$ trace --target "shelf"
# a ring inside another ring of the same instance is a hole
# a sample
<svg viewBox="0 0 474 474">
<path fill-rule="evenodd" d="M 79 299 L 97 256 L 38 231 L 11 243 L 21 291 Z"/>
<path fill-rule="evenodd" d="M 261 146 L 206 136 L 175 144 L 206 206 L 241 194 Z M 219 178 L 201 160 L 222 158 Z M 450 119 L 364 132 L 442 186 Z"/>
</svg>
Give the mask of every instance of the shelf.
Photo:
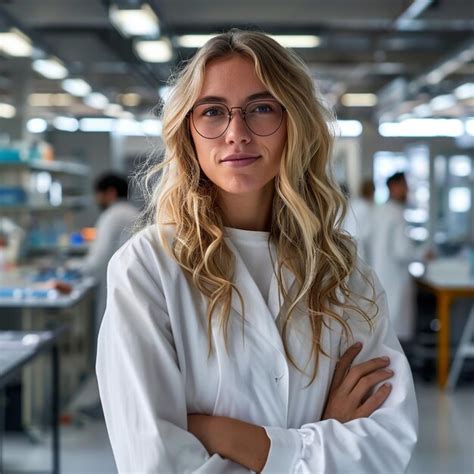
<svg viewBox="0 0 474 474">
<path fill-rule="evenodd" d="M 90 171 L 90 166 L 79 163 L 64 161 L 45 161 L 38 160 L 34 161 L 23 161 L 19 162 L 7 161 L 0 161 L 0 168 L 15 168 L 22 169 L 20 168 L 36 171 L 46 171 L 52 173 L 68 174 L 82 176 L 88 176 Z"/>
<path fill-rule="evenodd" d="M 0 206 L 0 213 L 25 212 L 49 212 L 62 211 L 66 210 L 83 208 L 88 206 L 92 203 L 90 197 L 82 196 L 77 197 L 71 197 L 65 198 L 63 203 L 61 205 L 55 206 L 48 204 L 37 205 L 27 204 L 10 205 L 6 206 Z"/>
</svg>

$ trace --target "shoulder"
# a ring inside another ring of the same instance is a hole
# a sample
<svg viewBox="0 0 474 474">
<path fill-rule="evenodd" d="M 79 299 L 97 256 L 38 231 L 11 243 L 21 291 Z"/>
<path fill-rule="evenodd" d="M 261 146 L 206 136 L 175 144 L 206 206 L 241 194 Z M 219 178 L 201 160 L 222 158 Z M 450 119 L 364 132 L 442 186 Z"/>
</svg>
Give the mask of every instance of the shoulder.
<svg viewBox="0 0 474 474">
<path fill-rule="evenodd" d="M 158 276 L 163 273 L 168 273 L 176 271 L 177 264 L 174 259 L 168 252 L 160 238 L 158 225 L 151 225 L 136 233 L 123 245 L 118 249 L 112 257 L 109 263 L 109 274 L 114 277 L 122 273 L 130 271 L 146 273 Z M 169 229 L 161 229 L 165 237 L 171 242 L 174 233 Z"/>
<path fill-rule="evenodd" d="M 374 289 L 376 294 L 380 293 L 383 290 L 374 270 L 365 262 L 358 257 L 348 280 L 348 285 L 351 292 L 366 296 L 369 294 L 373 295 Z"/>
</svg>

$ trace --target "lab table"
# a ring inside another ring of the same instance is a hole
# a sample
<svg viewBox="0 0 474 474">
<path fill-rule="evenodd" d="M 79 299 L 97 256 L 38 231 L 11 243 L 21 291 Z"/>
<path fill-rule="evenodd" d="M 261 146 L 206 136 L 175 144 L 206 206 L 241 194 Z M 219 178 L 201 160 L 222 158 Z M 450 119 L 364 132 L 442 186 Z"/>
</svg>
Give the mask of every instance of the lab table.
<svg viewBox="0 0 474 474">
<path fill-rule="evenodd" d="M 62 363 L 60 382 L 61 386 L 61 403 L 66 403 L 93 369 L 93 359 L 94 345 L 93 338 L 94 304 L 96 282 L 94 278 L 82 278 L 71 282 L 72 290 L 69 294 L 62 293 L 51 287 L 45 281 L 34 282 L 31 277 L 35 268 L 31 266 L 18 269 L 0 274 L 0 329 L 31 331 L 41 331 L 66 323 L 70 329 L 59 345 L 59 351 Z M 33 437 L 37 426 L 43 424 L 41 419 L 46 401 L 46 387 L 44 374 L 49 369 L 40 358 L 22 371 L 22 425 Z"/>
<path fill-rule="evenodd" d="M 456 280 L 450 279 L 451 281 L 441 277 L 435 278 L 422 277 L 417 280 L 418 285 L 435 296 L 436 300 L 437 316 L 439 323 L 439 329 L 437 337 L 437 381 L 440 388 L 444 389 L 448 380 L 450 356 L 450 331 L 451 315 L 450 310 L 453 300 L 457 298 L 474 298 L 474 279 L 465 278 L 467 279 L 460 278 Z"/>
<path fill-rule="evenodd" d="M 0 331 L 0 390 L 4 390 L 6 384 L 28 364 L 45 352 L 49 352 L 51 356 L 52 384 L 51 409 L 52 447 L 52 472 L 56 474 L 60 473 L 60 448 L 59 425 L 59 394 L 60 390 L 59 377 L 58 338 L 69 329 L 65 324 L 51 330 L 34 332 L 24 331 Z M 0 436 L 0 473 L 2 470 L 2 437 Z M 3 421 L 0 425 L 0 435 L 3 428 Z"/>
</svg>

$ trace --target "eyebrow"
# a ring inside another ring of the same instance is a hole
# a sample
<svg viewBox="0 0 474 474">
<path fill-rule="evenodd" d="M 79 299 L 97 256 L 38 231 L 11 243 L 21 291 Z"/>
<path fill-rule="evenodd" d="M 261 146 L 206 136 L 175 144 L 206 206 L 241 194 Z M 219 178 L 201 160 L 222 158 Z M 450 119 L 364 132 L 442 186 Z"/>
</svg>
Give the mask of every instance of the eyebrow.
<svg viewBox="0 0 474 474">
<path fill-rule="evenodd" d="M 227 99 L 223 97 L 217 96 L 205 96 L 197 101 L 195 105 L 198 105 L 204 103 L 212 103 L 214 102 L 227 103 Z M 247 103 L 249 101 L 261 99 L 274 99 L 273 95 L 267 91 L 257 92 L 259 93 L 252 94 L 246 98 Z"/>
</svg>

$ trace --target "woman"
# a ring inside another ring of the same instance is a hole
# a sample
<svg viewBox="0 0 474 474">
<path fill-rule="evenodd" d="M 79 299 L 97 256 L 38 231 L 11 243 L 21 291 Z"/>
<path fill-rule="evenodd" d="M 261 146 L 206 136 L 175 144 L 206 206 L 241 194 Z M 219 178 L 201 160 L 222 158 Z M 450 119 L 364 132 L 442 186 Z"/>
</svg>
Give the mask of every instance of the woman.
<svg viewBox="0 0 474 474">
<path fill-rule="evenodd" d="M 332 136 L 328 127 L 329 117 L 315 94 L 311 78 L 300 60 L 264 34 L 234 30 L 211 39 L 179 74 L 163 111 L 164 162 L 151 173 L 162 172 L 159 184 L 149 201 L 154 221 L 119 250 L 109 264 L 108 303 L 99 338 L 97 368 L 101 397 L 114 455 L 120 472 L 249 472 L 401 472 L 406 468 L 416 439 L 417 409 L 409 366 L 387 321 L 385 294 L 373 274 L 356 259 L 352 241 L 340 230 L 346 207 L 329 171 Z"/>
</svg>

